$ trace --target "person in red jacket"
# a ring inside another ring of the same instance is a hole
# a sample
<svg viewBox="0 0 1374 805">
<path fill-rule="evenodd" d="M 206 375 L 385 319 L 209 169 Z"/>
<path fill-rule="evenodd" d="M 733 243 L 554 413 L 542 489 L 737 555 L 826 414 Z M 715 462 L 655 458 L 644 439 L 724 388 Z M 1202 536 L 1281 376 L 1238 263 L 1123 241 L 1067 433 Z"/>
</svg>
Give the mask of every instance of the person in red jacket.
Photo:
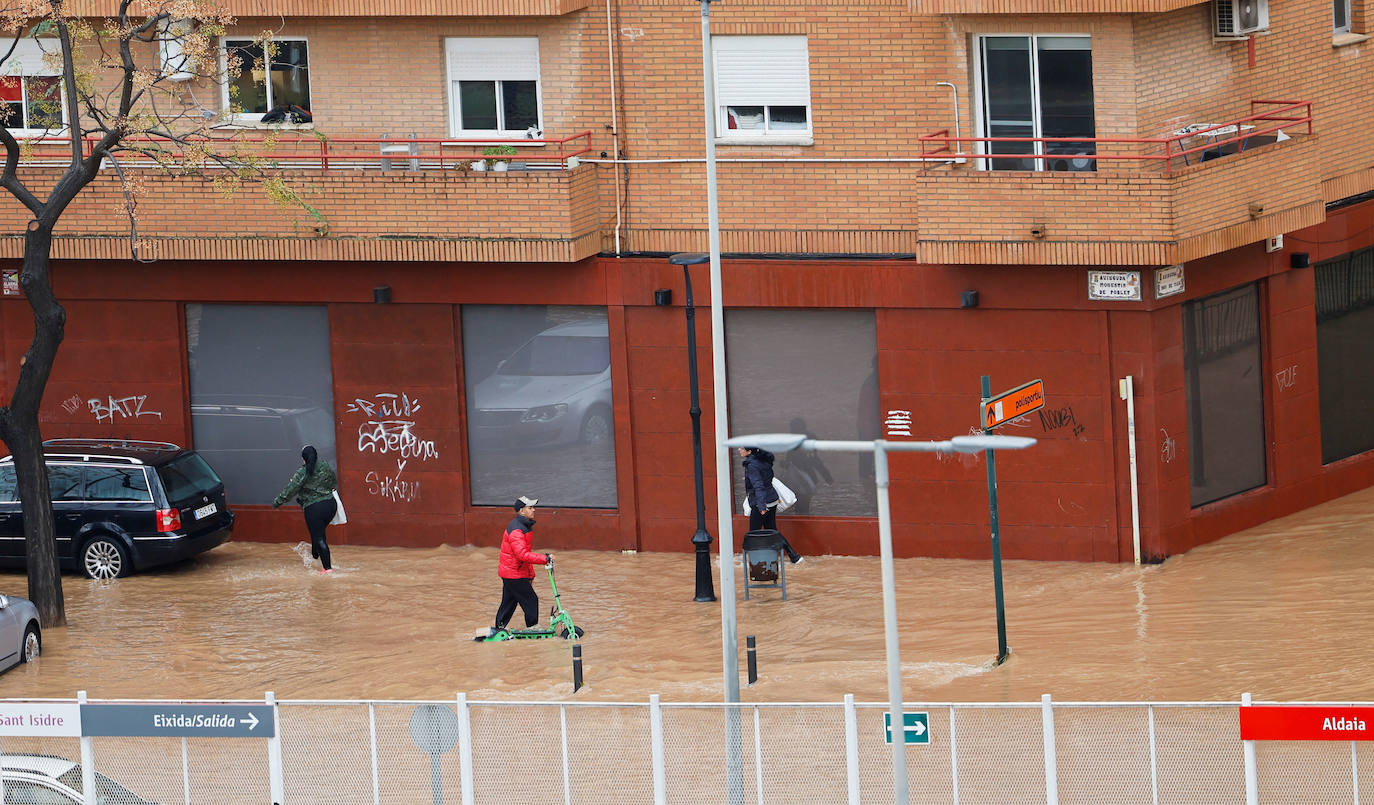
<svg viewBox="0 0 1374 805">
<path fill-rule="evenodd" d="M 503 535 L 498 570 L 503 586 L 502 598 L 495 617 L 495 626 L 498 631 L 505 629 L 518 604 L 523 611 L 527 629 L 537 625 L 539 615 L 539 600 L 531 581 L 534 576 L 533 564 L 553 566 L 552 554 L 531 552 L 536 499 L 522 496 L 512 506 L 518 514 L 507 527 Z"/>
</svg>

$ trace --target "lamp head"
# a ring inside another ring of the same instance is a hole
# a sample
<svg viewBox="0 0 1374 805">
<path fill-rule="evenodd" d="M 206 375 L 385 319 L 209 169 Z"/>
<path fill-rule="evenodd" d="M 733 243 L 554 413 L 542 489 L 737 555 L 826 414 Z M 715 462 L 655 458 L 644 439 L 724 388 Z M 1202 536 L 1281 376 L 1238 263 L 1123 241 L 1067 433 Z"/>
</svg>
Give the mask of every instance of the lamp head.
<svg viewBox="0 0 1374 805">
<path fill-rule="evenodd" d="M 773 453 L 788 452 L 799 448 L 807 438 L 807 434 L 779 433 L 766 434 L 747 435 L 733 437 L 726 440 L 723 445 L 731 448 L 750 447 L 760 448 Z"/>
<path fill-rule="evenodd" d="M 684 266 L 696 265 L 710 262 L 710 258 L 709 254 L 699 253 L 678 253 L 670 256 L 669 259 L 670 264 Z"/>
<path fill-rule="evenodd" d="M 1035 444 L 1038 440 L 1028 437 L 1007 436 L 999 435 L 968 435 L 952 437 L 949 441 L 953 450 L 960 453 L 976 453 L 991 449 L 1002 450 L 1027 448 Z"/>
</svg>

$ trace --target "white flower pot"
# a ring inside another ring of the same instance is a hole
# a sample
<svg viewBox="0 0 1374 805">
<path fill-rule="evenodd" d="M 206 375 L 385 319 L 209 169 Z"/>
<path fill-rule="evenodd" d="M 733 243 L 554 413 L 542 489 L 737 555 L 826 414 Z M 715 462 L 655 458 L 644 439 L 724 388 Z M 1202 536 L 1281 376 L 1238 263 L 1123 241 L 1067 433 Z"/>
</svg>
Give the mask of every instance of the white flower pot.
<svg viewBox="0 0 1374 805">
<path fill-rule="evenodd" d="M 499 161 L 494 163 L 492 167 L 493 171 L 500 172 L 504 172 L 508 170 L 509 163 L 504 161 Z"/>
<path fill-rule="evenodd" d="M 484 160 L 479 160 L 471 162 L 470 166 L 473 171 L 484 172 L 486 169 L 486 164 Z"/>
</svg>

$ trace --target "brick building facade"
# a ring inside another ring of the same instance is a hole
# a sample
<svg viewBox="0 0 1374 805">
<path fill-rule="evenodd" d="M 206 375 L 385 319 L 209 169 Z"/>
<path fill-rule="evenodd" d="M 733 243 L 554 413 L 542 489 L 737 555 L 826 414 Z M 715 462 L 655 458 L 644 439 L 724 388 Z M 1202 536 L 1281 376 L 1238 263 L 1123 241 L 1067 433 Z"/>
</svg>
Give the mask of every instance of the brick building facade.
<svg viewBox="0 0 1374 805">
<path fill-rule="evenodd" d="M 1043 377 L 1047 409 L 1008 428 L 1041 442 L 998 462 L 1004 554 L 1012 558 L 1131 561 L 1133 550 L 1128 427 L 1117 381 L 1134 379 L 1140 546 L 1154 560 L 1374 483 L 1371 396 L 1356 356 L 1374 340 L 1374 282 L 1363 250 L 1374 248 L 1374 164 L 1364 129 L 1370 73 L 1364 0 L 1346 4 L 1302 0 L 1270 6 L 1266 27 L 1248 36 L 1218 37 L 1217 3 L 1182 0 L 732 0 L 711 4 L 720 125 L 717 152 L 732 426 L 735 433 L 807 427 L 822 438 L 944 438 L 976 427 L 981 374 L 998 390 Z M 500 501 L 529 492 L 555 510 L 543 539 L 555 547 L 688 551 L 695 524 L 681 271 L 666 256 L 707 249 L 700 6 L 690 0 L 446 0 L 278 2 L 281 18 L 226 0 L 244 37 L 272 28 L 279 43 L 303 42 L 274 93 L 307 92 L 313 121 L 262 145 L 326 222 L 283 211 L 250 186 L 223 196 L 207 180 L 145 174 L 138 233 L 156 263 L 131 262 L 117 179 L 99 178 L 61 219 L 53 275 L 70 322 L 43 410 L 45 437 L 112 435 L 196 444 L 243 484 L 282 474 L 303 435 L 331 440 L 351 518 L 336 539 L 345 544 L 493 544 L 510 512 Z M 990 553 L 982 459 L 893 458 L 894 544 L 899 555 L 982 557 Z M 784 515 L 783 528 L 802 552 L 876 553 L 870 478 L 854 459 L 779 458 L 779 475 L 807 487 L 809 511 Z M 242 539 L 298 539 L 298 518 L 230 485 Z M 31 333 L 27 305 L 13 297 L 0 302 L 8 378 Z M 0 257 L 17 268 L 26 211 L 12 200 L 0 212 Z M 1092 298 L 1090 272 L 1137 280 L 1138 299 Z M 492 142 L 516 143 L 515 170 L 471 170 Z M 217 112 L 226 101 L 221 88 L 188 81 L 183 102 Z M 709 326 L 703 314 L 698 333 L 704 399 L 709 399 Z M 1155 272 L 1180 265 L 1182 291 L 1158 293 Z M 693 274 L 698 305 L 707 303 L 706 271 Z M 327 413 L 327 432 L 291 423 Z M 539 370 L 541 337 L 559 353 Z"/>
</svg>

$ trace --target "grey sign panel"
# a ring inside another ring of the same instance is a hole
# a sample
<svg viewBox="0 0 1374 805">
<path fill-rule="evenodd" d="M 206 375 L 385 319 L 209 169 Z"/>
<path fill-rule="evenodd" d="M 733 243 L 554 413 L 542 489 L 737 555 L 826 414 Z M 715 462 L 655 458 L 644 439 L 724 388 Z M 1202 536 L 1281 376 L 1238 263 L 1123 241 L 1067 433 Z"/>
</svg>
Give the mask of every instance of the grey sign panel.
<svg viewBox="0 0 1374 805">
<path fill-rule="evenodd" d="M 228 705 L 82 704 L 81 709 L 82 736 L 161 737 L 246 737 L 273 738 L 275 726 L 272 707 L 264 704 L 255 706 Z"/>
</svg>

